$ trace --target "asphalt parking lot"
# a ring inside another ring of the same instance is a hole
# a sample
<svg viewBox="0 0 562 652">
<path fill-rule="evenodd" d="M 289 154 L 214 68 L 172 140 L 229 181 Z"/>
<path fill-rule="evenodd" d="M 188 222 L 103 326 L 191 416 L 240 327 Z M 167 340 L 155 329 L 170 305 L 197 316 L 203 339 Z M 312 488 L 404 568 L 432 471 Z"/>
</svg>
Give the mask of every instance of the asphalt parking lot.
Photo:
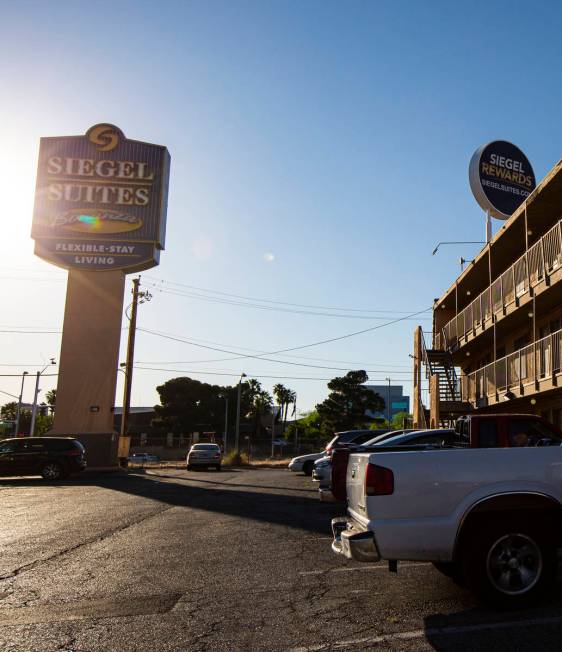
<svg viewBox="0 0 562 652">
<path fill-rule="evenodd" d="M 398 575 L 388 573 L 385 564 L 360 565 L 340 559 L 331 552 L 330 518 L 343 512 L 338 505 L 320 503 L 311 480 L 284 470 L 264 469 L 215 472 L 160 469 L 124 475 L 88 476 L 51 486 L 38 479 L 0 479 L 0 650 L 7 651 L 192 650 L 287 650 L 292 651 L 410 649 L 415 650 L 559 650 L 562 633 L 562 602 L 557 594 L 535 609 L 516 613 L 499 613 L 480 608 L 466 591 L 439 574 L 430 564 L 401 563 Z"/>
</svg>

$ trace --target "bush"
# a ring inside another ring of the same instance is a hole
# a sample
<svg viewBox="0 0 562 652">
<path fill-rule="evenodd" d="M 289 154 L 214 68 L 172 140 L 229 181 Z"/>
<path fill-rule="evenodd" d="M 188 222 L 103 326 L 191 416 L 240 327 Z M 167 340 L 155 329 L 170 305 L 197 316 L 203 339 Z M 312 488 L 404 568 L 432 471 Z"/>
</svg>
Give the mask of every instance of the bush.
<svg viewBox="0 0 562 652">
<path fill-rule="evenodd" d="M 249 464 L 249 460 L 247 454 L 242 452 L 236 451 L 232 451 L 223 457 L 223 465 L 228 466 L 245 466 Z"/>
</svg>

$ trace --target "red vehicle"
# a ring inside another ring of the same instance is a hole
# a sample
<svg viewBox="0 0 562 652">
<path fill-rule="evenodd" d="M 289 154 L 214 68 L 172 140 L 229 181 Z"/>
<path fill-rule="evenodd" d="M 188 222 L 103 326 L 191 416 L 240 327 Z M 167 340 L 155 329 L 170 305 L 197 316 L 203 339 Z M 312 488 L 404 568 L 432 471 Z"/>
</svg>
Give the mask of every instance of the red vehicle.
<svg viewBox="0 0 562 652">
<path fill-rule="evenodd" d="M 454 442 L 447 448 L 497 448 L 559 445 L 562 440 L 562 432 L 543 418 L 535 415 L 523 414 L 476 414 L 461 417 L 456 421 Z M 331 491 L 336 500 L 345 501 L 347 497 L 346 486 L 347 462 L 351 451 L 347 449 L 336 449 L 332 452 L 332 472 Z M 383 452 L 397 449 L 378 447 L 379 452 Z M 368 451 L 368 446 L 363 448 Z"/>
</svg>

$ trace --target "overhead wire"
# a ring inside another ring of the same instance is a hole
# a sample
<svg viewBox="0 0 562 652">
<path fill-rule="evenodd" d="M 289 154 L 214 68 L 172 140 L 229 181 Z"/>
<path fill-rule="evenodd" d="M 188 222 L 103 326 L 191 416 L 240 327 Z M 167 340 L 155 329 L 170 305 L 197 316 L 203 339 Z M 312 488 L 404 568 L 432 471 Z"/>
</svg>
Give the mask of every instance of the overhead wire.
<svg viewBox="0 0 562 652">
<path fill-rule="evenodd" d="M 321 368 L 346 371 L 348 369 L 316 365 L 311 365 L 283 360 L 269 358 L 264 356 L 274 355 L 312 347 L 345 339 L 376 330 L 402 321 L 408 317 L 416 316 L 432 309 L 429 308 L 388 322 L 350 333 L 335 337 L 307 344 L 280 350 L 269 352 L 263 355 L 245 354 L 240 356 L 240 360 L 248 358 L 255 359 L 294 366 L 300 366 L 314 368 Z M 156 331 L 139 327 L 137 330 L 151 334 L 162 338 L 187 344 L 192 346 L 234 355 L 239 355 L 236 351 L 200 344 L 190 340 Z M 370 371 L 377 373 L 375 370 Z"/>
<path fill-rule="evenodd" d="M 282 305 L 323 310 L 332 310 L 348 312 L 359 312 L 364 313 L 371 312 L 376 313 L 405 314 L 410 311 L 374 309 L 342 308 L 308 304 L 302 304 L 269 299 L 258 298 L 254 297 L 249 297 L 206 288 L 202 288 L 195 286 L 171 281 L 147 275 L 142 278 L 147 278 L 165 284 L 188 288 L 194 290 L 230 297 L 252 301 Z"/>
<path fill-rule="evenodd" d="M 162 288 L 157 285 L 145 282 L 145 285 L 149 287 L 154 291 L 178 297 L 194 299 L 207 302 L 239 307 L 252 308 L 270 312 L 283 312 L 293 314 L 341 318 L 352 319 L 371 320 L 369 321 L 386 319 L 389 317 L 373 315 L 347 314 L 342 314 L 299 309 L 257 304 L 216 297 L 205 296 L 171 289 Z M 391 313 L 396 315 L 396 312 Z M 410 319 L 406 316 L 405 319 Z"/>
</svg>

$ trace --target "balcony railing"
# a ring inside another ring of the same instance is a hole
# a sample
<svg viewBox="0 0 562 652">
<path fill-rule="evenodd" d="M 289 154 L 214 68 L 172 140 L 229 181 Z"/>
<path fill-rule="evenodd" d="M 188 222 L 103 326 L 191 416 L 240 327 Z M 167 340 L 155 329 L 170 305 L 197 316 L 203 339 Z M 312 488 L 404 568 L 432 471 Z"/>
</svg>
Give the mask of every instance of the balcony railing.
<svg viewBox="0 0 562 652">
<path fill-rule="evenodd" d="M 495 315 L 501 314 L 511 305 L 537 285 L 547 276 L 562 266 L 562 219 L 544 235 L 491 284 L 454 318 L 445 325 L 441 332 L 435 334 L 434 348 L 443 350 L 450 349 L 456 346 L 461 338 L 483 326 Z"/>
<path fill-rule="evenodd" d="M 562 330 L 558 331 L 496 361 L 461 378 L 461 390 L 462 400 L 467 401 L 475 405 L 482 399 L 489 398 L 497 399 L 502 394 L 519 391 L 525 387 L 539 382 L 560 372 L 562 365 Z"/>
</svg>

